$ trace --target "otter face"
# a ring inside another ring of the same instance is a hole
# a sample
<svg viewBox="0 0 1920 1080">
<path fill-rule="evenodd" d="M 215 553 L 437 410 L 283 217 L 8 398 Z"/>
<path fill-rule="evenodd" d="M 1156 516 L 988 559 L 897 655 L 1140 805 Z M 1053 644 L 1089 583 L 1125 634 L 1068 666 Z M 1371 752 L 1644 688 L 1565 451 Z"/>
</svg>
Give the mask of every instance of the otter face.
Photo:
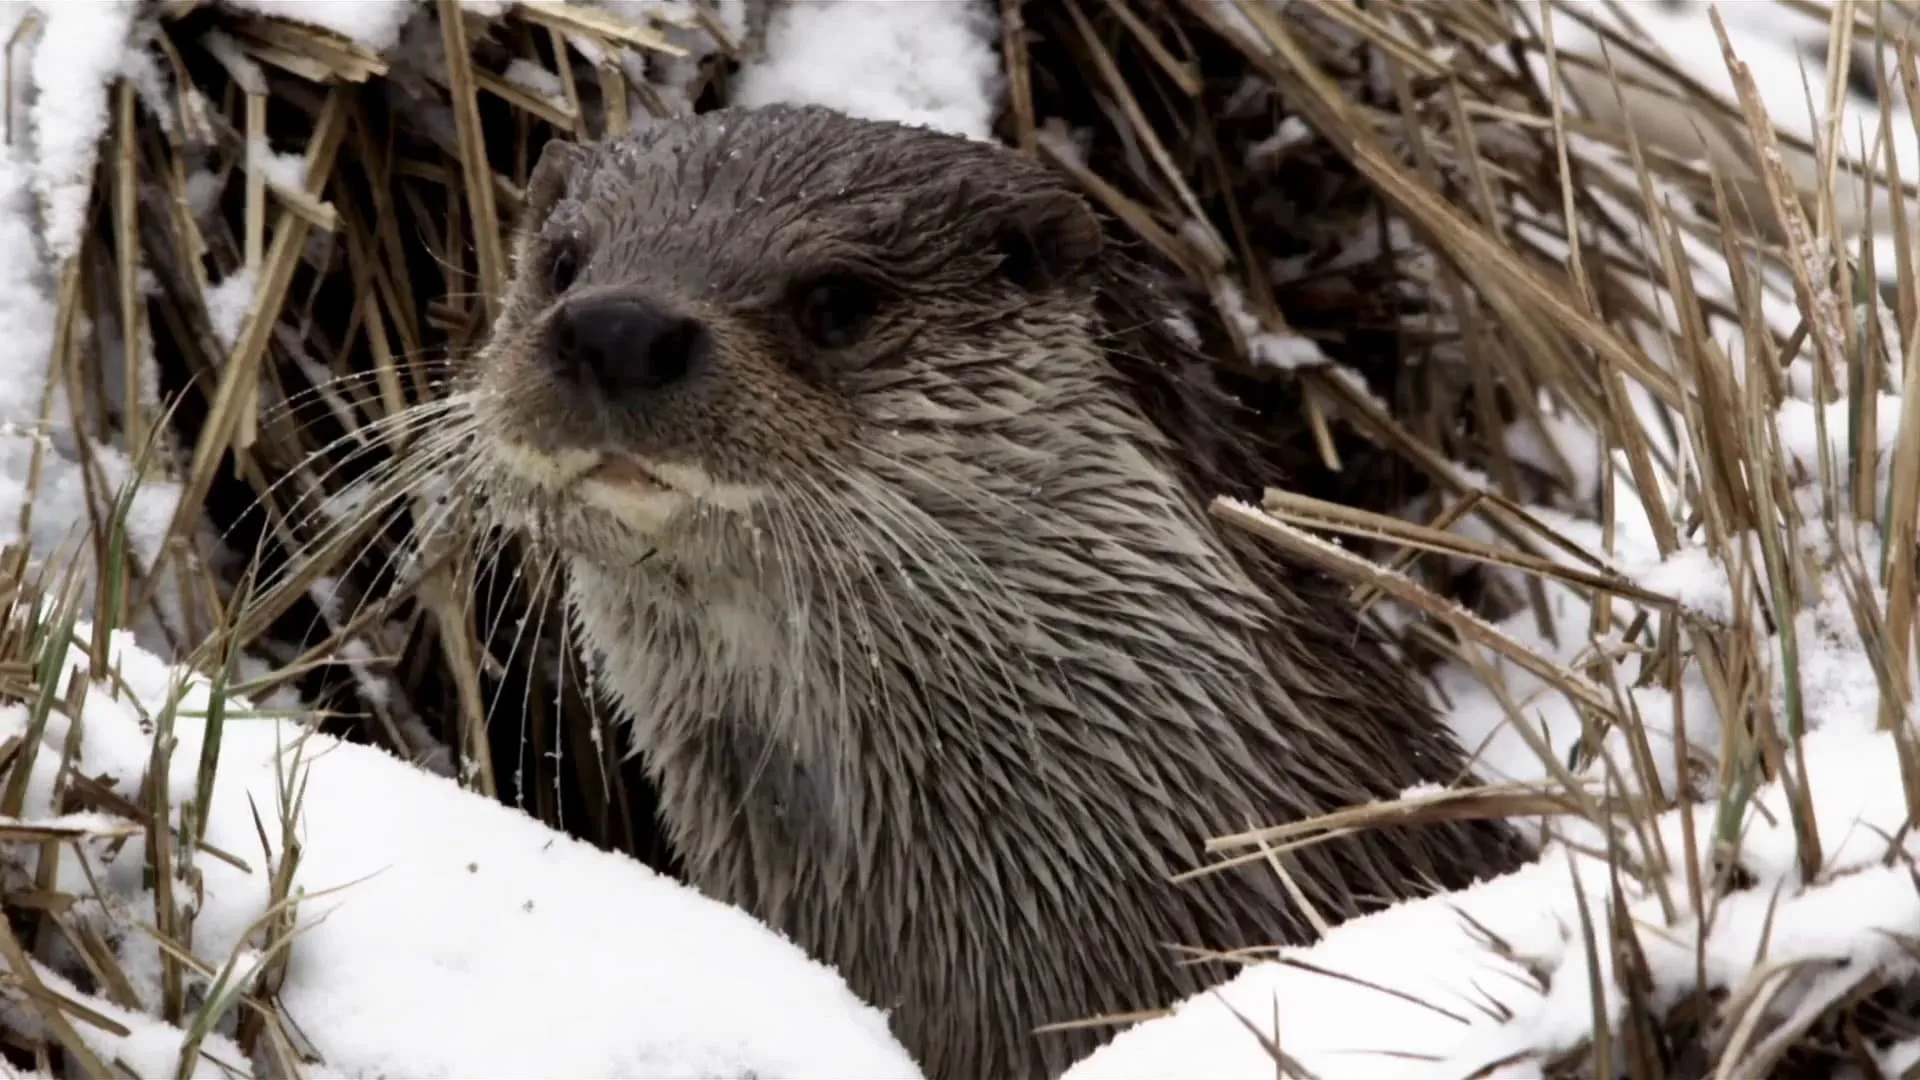
<svg viewBox="0 0 1920 1080">
<path fill-rule="evenodd" d="M 1099 221 L 1057 174 L 1001 148 L 903 125 L 862 121 L 822 108 L 768 107 L 657 122 L 634 135 L 591 146 L 550 142 L 532 175 L 503 312 L 466 382 L 479 437 L 476 475 L 484 501 L 503 523 L 538 530 L 571 555 L 622 563 L 655 556 L 686 569 L 752 556 L 757 527 L 792 513 L 818 524 L 824 510 L 871 495 L 876 471 L 890 471 L 896 497 L 927 452 L 1005 458 L 1022 417 L 1068 406 L 1104 377 L 1092 339 L 1089 266 L 1102 247 Z M 954 499 L 955 471 L 940 469 L 941 482 L 903 497 Z M 1007 478 L 1031 490 L 1034 476 Z"/>
</svg>

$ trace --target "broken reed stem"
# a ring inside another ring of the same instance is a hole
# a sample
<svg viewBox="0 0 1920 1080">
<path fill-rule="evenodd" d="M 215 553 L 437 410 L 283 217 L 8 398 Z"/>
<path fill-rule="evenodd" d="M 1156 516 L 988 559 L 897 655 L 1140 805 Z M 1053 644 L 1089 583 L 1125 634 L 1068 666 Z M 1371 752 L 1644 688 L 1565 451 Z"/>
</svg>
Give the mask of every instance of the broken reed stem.
<svg viewBox="0 0 1920 1080">
<path fill-rule="evenodd" d="M 500 242 L 500 225 L 494 202 L 493 179 L 480 126 L 477 93 L 459 0 L 437 0 L 447 60 L 447 73 L 456 125 L 460 162 L 466 183 L 466 199 L 472 219 L 474 249 L 482 307 L 489 325 L 497 318 L 505 277 Z"/>
<path fill-rule="evenodd" d="M 1405 578 L 1387 574 L 1379 566 L 1359 556 L 1314 537 L 1255 508 L 1226 497 L 1217 497 L 1209 507 L 1214 516 L 1282 545 L 1295 555 L 1328 569 L 1367 583 L 1389 597 L 1445 622 L 1467 639 L 1491 650 L 1561 690 L 1577 703 L 1604 712 L 1609 705 L 1599 689 L 1576 673 L 1537 654 L 1482 619 L 1439 598 Z"/>
<path fill-rule="evenodd" d="M 141 415 L 143 301 L 138 276 L 140 260 L 132 255 L 140 250 L 136 215 L 139 174 L 136 152 L 135 96 L 131 80 L 122 78 L 116 88 L 116 182 L 114 186 L 116 246 L 121 253 L 119 272 L 120 326 L 123 336 L 122 354 L 123 424 L 129 446 L 145 444 L 144 421 Z"/>
</svg>

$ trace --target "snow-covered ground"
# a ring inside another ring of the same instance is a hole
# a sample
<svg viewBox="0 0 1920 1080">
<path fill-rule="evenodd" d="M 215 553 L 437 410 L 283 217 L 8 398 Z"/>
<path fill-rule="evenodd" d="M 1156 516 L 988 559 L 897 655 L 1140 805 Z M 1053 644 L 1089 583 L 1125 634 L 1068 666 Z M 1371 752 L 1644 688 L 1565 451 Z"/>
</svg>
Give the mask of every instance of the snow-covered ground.
<svg viewBox="0 0 1920 1080">
<path fill-rule="evenodd" d="M 225 723 L 206 843 L 246 863 L 246 871 L 203 850 L 192 946 L 199 958 L 250 972 L 262 961 L 249 931 L 269 908 L 268 873 L 284 855 L 275 826 L 286 791 L 300 790 L 299 922 L 282 999 L 331 1075 L 916 1076 L 875 1012 L 830 972 L 748 917 L 375 750 L 308 734 L 297 720 L 234 714 Z M 1595 1025 L 1583 924 L 1607 919 L 1612 869 L 1571 832 L 1535 865 L 1496 881 L 1358 919 L 1118 1037 L 1071 1072 L 1073 1078 L 1274 1076 L 1264 1038 L 1317 1076 L 1458 1076 L 1517 1057 L 1504 1075 L 1538 1074 L 1537 1056 L 1578 1043 Z M 1891 738 L 1875 728 L 1879 684 L 1835 576 L 1794 625 L 1810 732 L 1804 746 L 1825 859 L 1813 881 L 1802 880 L 1782 790 L 1761 789 L 1740 850 L 1749 885 L 1723 902 L 1709 930 L 1664 916 L 1662 890 L 1628 885 L 1628 916 L 1660 932 L 1640 935 L 1660 995 L 1671 1001 L 1701 979 L 1730 989 L 1801 960 L 1914 968 L 1898 937 L 1920 935 L 1920 897 L 1907 870 L 1886 857 L 1907 816 Z M 97 142 L 108 121 L 107 80 L 124 69 L 132 3 L 0 4 L 0 39 L 30 10 L 45 19 L 29 63 L 13 67 L 25 135 L 0 154 L 0 327 L 13 364 L 0 382 L 0 530 L 13 528 L 41 421 L 60 257 L 76 244 Z M 992 6 L 916 0 L 811 2 L 783 11 L 769 30 L 769 56 L 740 83 L 746 101 L 805 100 L 987 138 L 1000 91 Z M 121 928 L 154 922 L 154 898 L 143 882 L 144 839 L 97 815 L 57 815 L 47 787 L 70 742 L 65 720 L 41 731 L 23 818 L 101 837 L 63 848 L 57 882 L 98 882 L 74 917 Z M 75 767 L 131 799 L 150 760 L 154 722 L 187 677 L 123 634 L 113 640 L 117 681 L 93 686 L 73 746 Z M 1795 40 L 1819 27 L 1770 4 L 1724 6 L 1737 51 L 1756 69 L 1777 121 L 1809 132 Z M 1474 671 L 1444 673 L 1450 720 L 1492 777 L 1542 781 L 1540 760 Z M 1640 583 L 1706 613 L 1732 607 L 1733 586 L 1695 551 L 1658 560 L 1645 523 L 1626 515 L 1611 558 Z M 96 1054 L 150 1076 L 171 1072 L 187 1032 L 95 997 L 84 1003 L 128 1032 L 76 1024 Z M 43 488 L 25 539 L 46 555 L 85 523 L 78 467 L 57 430 L 43 431 Z M 1631 10 L 1698 82 L 1730 90 L 1703 6 L 1638 4 Z M 243 1 L 387 48 L 400 38 L 407 0 Z M 1587 601 L 1571 588 L 1548 586 L 1560 644 L 1548 647 L 1528 614 L 1500 628 L 1572 667 L 1591 646 Z M 1499 662 L 1506 693 L 1557 747 L 1583 735 L 1579 714 L 1538 678 Z M 201 679 L 173 711 L 172 806 L 193 797 L 208 693 Z M 1713 834 L 1712 806 L 1673 811 L 1660 823 L 1668 895 L 1685 894 L 1687 837 Z M 160 953 L 147 935 L 114 930 L 107 938 L 142 1001 L 156 1000 Z M 178 491 L 150 482 L 129 528 L 140 551 L 157 547 Z M 1714 753 L 1713 697 L 1697 677 L 1680 690 L 1691 740 Z M 1793 402 L 1776 425 L 1790 455 L 1814 461 L 1813 407 Z M 1672 742 L 1674 704 L 1664 691 L 1624 688 L 1646 718 L 1650 738 Z M 1810 976 L 1777 990 L 1777 1009 L 1817 1005 L 1841 984 Z M 192 1071 L 214 1076 L 241 1058 L 230 1039 L 210 1034 Z M 1591 552 L 1603 549 L 1595 526 L 1539 511 Z M 0 708 L 0 741 L 30 734 L 27 706 Z M 1910 122 L 1892 125 L 1903 174 L 1920 167 Z M 1561 49 L 1591 48 L 1595 37 L 1564 17 L 1554 23 Z M 1899 400 L 1878 401 L 1881 452 L 1898 432 Z M 1884 1051 L 1889 1073 L 1920 1059 L 1920 1046 Z M 1875 113 L 1856 100 L 1842 125 L 1852 138 Z M 1690 127 L 1649 109 L 1679 149 Z M 1671 745 L 1655 748 L 1661 786 L 1673 784 Z M 69 997 L 84 996 L 46 967 L 36 977 Z M 107 454 L 110 479 L 132 469 L 126 454 Z M 671 0 L 626 0 L 613 8 L 680 7 Z M 10 872 L 33 872 L 36 847 L 10 844 L 27 861 Z M 0 1002 L 0 1020 L 28 1023 L 24 1010 Z M 730 27 L 744 26 L 741 3 L 722 3 Z M 1815 97 L 1826 76 L 1807 62 Z"/>
<path fill-rule="evenodd" d="M 1346 923 L 1315 947 L 1290 951 L 1285 961 L 1250 968 L 1213 993 L 1193 998 L 1172 1015 L 1123 1033 L 1067 1074 L 1068 1080 L 1144 1080 L 1169 1077 L 1271 1077 L 1274 1058 L 1254 1033 L 1267 1037 L 1309 1074 L 1324 1077 L 1535 1077 L 1554 1052 L 1579 1049 L 1596 1029 L 1585 927 L 1604 927 L 1611 898 L 1607 860 L 1555 846 L 1535 865 L 1460 892 L 1403 905 Z M 1763 790 L 1741 849 L 1756 883 L 1721 900 L 1706 931 L 1692 918 L 1670 923 L 1656 894 L 1630 887 L 1625 899 L 1655 983 L 1654 1001 L 1670 1005 L 1701 984 L 1742 994 L 1787 973 L 1773 1005 L 1782 1017 L 1815 1016 L 1840 992 L 1875 970 L 1910 978 L 1920 967 L 1901 942 L 1920 932 L 1920 896 L 1909 866 L 1888 854 L 1911 860 L 1920 843 L 1889 844 L 1907 822 L 1906 802 L 1891 737 L 1859 724 L 1819 731 L 1806 738 L 1809 777 L 1827 857 L 1817 881 L 1800 880 L 1785 798 L 1777 786 Z M 1876 1052 L 1883 1075 L 1900 1075 L 1920 1059 L 1920 1042 L 1909 1041 Z M 1622 1015 L 1604 929 L 1599 930 L 1602 983 L 1610 989 L 1609 1017 Z M 1678 810 L 1661 821 L 1661 839 L 1670 853 L 1684 852 L 1684 838 Z M 1693 809 L 1695 835 L 1712 836 L 1714 808 Z M 1684 872 L 1677 868 L 1666 884 L 1675 897 L 1686 897 Z"/>
<path fill-rule="evenodd" d="M 293 890 L 304 893 L 281 1002 L 333 1075 L 429 1077 L 531 1076 L 903 1078 L 918 1074 L 879 1012 L 857 1001 L 837 975 L 740 911 L 711 901 L 639 864 L 554 832 L 518 812 L 378 750 L 312 733 L 296 721 L 248 714 L 245 702 L 228 701 L 204 843 L 247 864 L 199 855 L 204 897 L 192 915 L 192 951 L 209 965 L 232 963 L 236 979 L 264 960 L 252 933 L 271 905 L 268 882 L 287 853 L 278 830 L 290 796 L 299 848 Z M 166 665 L 118 634 L 109 664 L 124 690 L 98 683 L 86 701 L 77 735 L 76 767 L 137 802 L 151 755 L 155 717 L 175 701 L 168 803 L 176 807 L 195 798 L 212 684 Z M 160 1001 L 159 952 L 150 938 L 113 929 L 155 924 L 154 895 L 143 883 L 146 839 L 137 836 L 119 847 L 97 842 L 63 850 L 58 880 L 82 895 L 98 889 L 76 912 L 106 933 L 140 1001 Z M 123 1057 L 139 1076 L 172 1075 L 185 1032 L 77 991 L 44 967 L 38 975 L 131 1029 L 122 1037 L 79 1024 L 98 1057 Z M 23 819 L 61 822 L 83 832 L 122 823 L 89 815 L 58 817 L 49 801 L 70 725 L 56 714 L 42 735 Z M 245 1061 L 237 1046 L 217 1034 L 205 1042 L 195 1074 L 222 1075 L 218 1065 Z M 29 707 L 0 709 L 0 741 L 28 737 Z M 89 659 L 78 645 L 68 652 L 69 668 L 83 671 Z"/>
</svg>

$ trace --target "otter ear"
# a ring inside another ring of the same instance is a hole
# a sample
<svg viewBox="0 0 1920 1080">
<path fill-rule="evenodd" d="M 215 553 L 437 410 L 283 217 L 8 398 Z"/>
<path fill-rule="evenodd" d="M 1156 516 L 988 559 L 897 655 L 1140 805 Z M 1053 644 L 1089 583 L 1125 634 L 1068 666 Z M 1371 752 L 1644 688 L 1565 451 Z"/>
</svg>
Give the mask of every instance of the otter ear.
<svg viewBox="0 0 1920 1080">
<path fill-rule="evenodd" d="M 531 173 L 526 190 L 521 217 L 522 224 L 531 227 L 543 221 L 566 190 L 568 176 L 588 154 L 584 146 L 560 137 L 553 137 L 544 144 L 540 156 Z"/>
<path fill-rule="evenodd" d="M 1000 272 L 1022 289 L 1038 291 L 1068 279 L 1099 255 L 1104 244 L 1101 224 L 1087 203 L 1079 196 L 1063 189 L 1015 195 L 993 223 L 992 243 L 1001 256 Z"/>
</svg>

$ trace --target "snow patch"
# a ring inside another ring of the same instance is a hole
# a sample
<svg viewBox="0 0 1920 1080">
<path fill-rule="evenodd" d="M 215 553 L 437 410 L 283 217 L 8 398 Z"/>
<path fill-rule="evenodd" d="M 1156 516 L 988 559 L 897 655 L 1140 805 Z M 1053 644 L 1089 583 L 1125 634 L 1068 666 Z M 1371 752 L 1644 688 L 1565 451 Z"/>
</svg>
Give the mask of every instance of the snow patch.
<svg viewBox="0 0 1920 1080">
<path fill-rule="evenodd" d="M 982 140 L 991 138 L 1002 78 L 996 47 L 999 23 L 992 7 L 978 1 L 927 3 L 916 0 L 795 0 L 776 9 L 768 28 L 766 58 L 745 68 L 735 89 L 735 104 L 753 106 L 778 103 L 823 105 L 864 119 L 887 120 L 930 127 Z"/>
<path fill-rule="evenodd" d="M 122 69 L 136 5 L 129 0 L 77 3 L 66 0 L 43 0 L 30 5 L 14 5 L 0 20 L 8 37 L 28 11 L 36 11 L 43 21 L 30 63 L 33 93 L 30 115 L 34 143 L 33 186 L 46 208 L 45 241 L 58 264 L 76 253 L 84 232 L 94 169 L 98 159 L 101 139 L 109 124 L 109 83 Z"/>
<path fill-rule="evenodd" d="M 530 817 L 369 747 L 339 742 L 229 698 L 205 843 L 247 862 L 245 870 L 201 850 L 194 859 L 205 888 L 193 925 L 195 953 L 217 968 L 262 947 L 249 930 L 266 910 L 269 874 L 280 859 L 278 822 L 285 790 L 301 791 L 296 821 L 302 849 L 293 887 L 304 894 L 281 1000 L 325 1060 L 324 1074 L 362 1076 L 915 1077 L 919 1071 L 889 1034 L 882 1014 L 856 1000 L 838 976 L 738 909 L 713 901 L 635 862 L 552 831 Z M 117 633 L 110 665 L 125 681 L 128 697 L 99 682 L 86 697 L 75 766 L 134 800 L 152 753 L 156 717 L 176 699 L 169 786 L 173 806 L 192 799 L 213 689 L 206 679 L 160 662 Z M 78 845 L 106 902 L 88 917 L 114 912 L 151 920 L 155 898 L 143 883 L 144 836 L 118 848 L 94 841 Z M 52 819 L 50 784 L 69 736 L 69 722 L 56 715 L 40 741 L 26 818 Z M 136 1016 L 139 1075 L 171 1075 L 182 1031 Z M 119 942 L 120 957 L 142 1001 L 158 1002 L 159 964 L 152 940 L 136 933 Z M 29 734 L 26 706 L 0 708 L 0 740 Z M 220 1039 L 202 1051 L 241 1062 L 237 1046 Z M 256 807 L 276 848 L 264 856 L 253 816 Z M 60 880 L 84 881 L 68 853 Z M 88 659 L 76 643 L 68 668 L 83 671 Z"/>
<path fill-rule="evenodd" d="M 411 0 L 222 0 L 227 4 L 259 13 L 320 28 L 350 39 L 376 53 L 383 53 L 397 43 L 407 22 L 428 6 Z"/>
</svg>

